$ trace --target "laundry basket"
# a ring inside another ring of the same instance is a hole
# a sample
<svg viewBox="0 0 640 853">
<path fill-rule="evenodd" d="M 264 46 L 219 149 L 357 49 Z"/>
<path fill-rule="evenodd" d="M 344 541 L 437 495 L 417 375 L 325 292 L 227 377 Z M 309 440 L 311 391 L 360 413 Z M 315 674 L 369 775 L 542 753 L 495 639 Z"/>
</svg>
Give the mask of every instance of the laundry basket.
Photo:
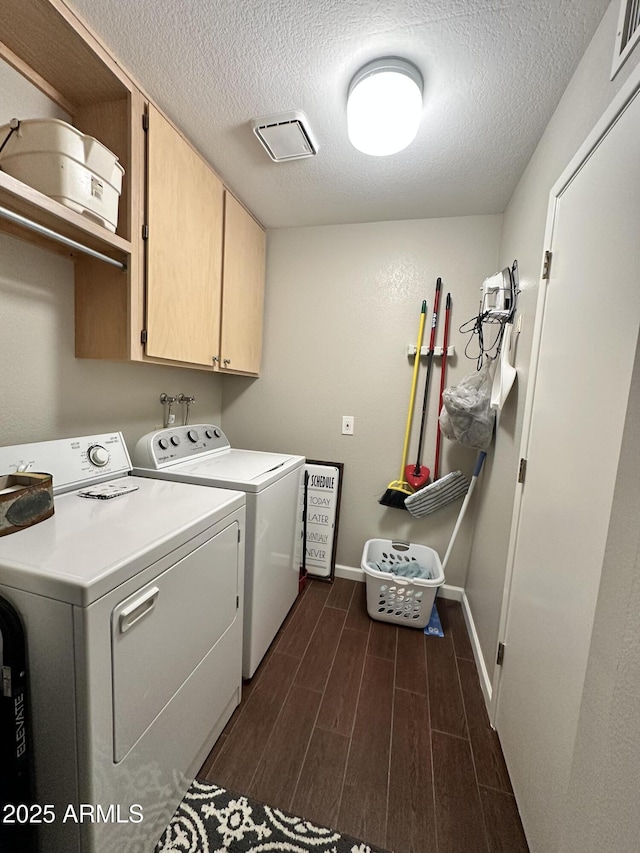
<svg viewBox="0 0 640 853">
<path fill-rule="evenodd" d="M 371 618 L 410 627 L 423 628 L 428 624 L 438 587 L 442 585 L 445 579 L 439 556 L 435 550 L 427 546 L 383 539 L 370 539 L 365 543 L 361 564 L 366 577 L 367 609 Z M 428 571 L 428 578 L 410 578 L 395 574 L 394 571 L 406 569 L 414 561 Z"/>
</svg>

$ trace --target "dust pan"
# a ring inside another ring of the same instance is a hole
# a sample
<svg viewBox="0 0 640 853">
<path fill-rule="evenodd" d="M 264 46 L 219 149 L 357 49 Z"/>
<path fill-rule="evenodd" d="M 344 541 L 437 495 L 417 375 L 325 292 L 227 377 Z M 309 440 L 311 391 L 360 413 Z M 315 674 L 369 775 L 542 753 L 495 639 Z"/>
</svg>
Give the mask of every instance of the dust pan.
<svg viewBox="0 0 640 853">
<path fill-rule="evenodd" d="M 436 605 L 436 603 L 434 599 L 430 618 L 428 623 L 424 630 L 425 634 L 432 636 L 444 637 L 444 633 Z"/>
<path fill-rule="evenodd" d="M 504 329 L 504 334 L 493 379 L 490 407 L 499 411 L 501 410 L 515 380 L 517 371 L 515 367 L 511 364 L 511 343 L 513 323 L 506 323 Z"/>
</svg>

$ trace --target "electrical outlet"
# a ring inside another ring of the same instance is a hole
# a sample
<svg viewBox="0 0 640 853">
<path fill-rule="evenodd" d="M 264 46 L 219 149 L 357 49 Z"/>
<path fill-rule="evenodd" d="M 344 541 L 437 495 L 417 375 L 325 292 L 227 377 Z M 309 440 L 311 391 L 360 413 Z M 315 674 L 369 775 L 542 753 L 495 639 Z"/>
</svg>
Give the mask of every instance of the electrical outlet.
<svg viewBox="0 0 640 853">
<path fill-rule="evenodd" d="M 354 435 L 354 416 L 342 416 L 342 435 Z"/>
</svg>

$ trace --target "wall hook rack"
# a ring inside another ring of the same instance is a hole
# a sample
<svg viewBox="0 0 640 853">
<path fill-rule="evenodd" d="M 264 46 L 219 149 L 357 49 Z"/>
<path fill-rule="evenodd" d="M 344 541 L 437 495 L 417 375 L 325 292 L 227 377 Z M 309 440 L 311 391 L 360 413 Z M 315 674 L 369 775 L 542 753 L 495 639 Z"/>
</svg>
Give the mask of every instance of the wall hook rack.
<svg viewBox="0 0 640 853">
<path fill-rule="evenodd" d="M 416 344 L 410 345 L 407 346 L 407 356 L 411 357 L 415 357 L 416 351 Z M 443 356 L 443 346 L 435 346 L 433 353 L 434 357 L 438 358 Z M 447 347 L 447 358 L 455 357 L 455 348 L 454 344 Z M 426 357 L 429 352 L 429 347 L 425 345 L 420 348 L 420 357 Z"/>
<path fill-rule="evenodd" d="M 163 426 L 166 428 L 173 425 L 176 417 L 172 410 L 172 406 L 178 401 L 178 396 L 172 396 L 162 393 L 159 399 L 161 404 L 166 407 Z"/>
<path fill-rule="evenodd" d="M 191 404 L 195 402 L 195 397 L 187 395 L 180 393 L 177 397 L 177 402 L 180 404 L 185 406 L 185 411 L 183 421 L 184 426 L 188 425 L 189 421 L 190 413 L 190 408 Z"/>
</svg>

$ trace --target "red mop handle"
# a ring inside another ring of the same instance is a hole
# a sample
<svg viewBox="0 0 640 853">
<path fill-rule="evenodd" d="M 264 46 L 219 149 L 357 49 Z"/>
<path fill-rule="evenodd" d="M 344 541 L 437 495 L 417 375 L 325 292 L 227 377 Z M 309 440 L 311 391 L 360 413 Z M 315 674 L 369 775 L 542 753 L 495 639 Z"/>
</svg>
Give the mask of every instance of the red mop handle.
<svg viewBox="0 0 640 853">
<path fill-rule="evenodd" d="M 434 469 L 433 478 L 434 482 L 438 479 L 439 475 L 440 449 L 441 441 L 441 430 L 439 420 L 439 415 L 442 408 L 443 393 L 445 385 L 445 377 L 447 356 L 450 322 L 451 296 L 449 292 L 446 299 L 443 350 L 441 368 L 440 395 L 437 430 Z"/>
</svg>

